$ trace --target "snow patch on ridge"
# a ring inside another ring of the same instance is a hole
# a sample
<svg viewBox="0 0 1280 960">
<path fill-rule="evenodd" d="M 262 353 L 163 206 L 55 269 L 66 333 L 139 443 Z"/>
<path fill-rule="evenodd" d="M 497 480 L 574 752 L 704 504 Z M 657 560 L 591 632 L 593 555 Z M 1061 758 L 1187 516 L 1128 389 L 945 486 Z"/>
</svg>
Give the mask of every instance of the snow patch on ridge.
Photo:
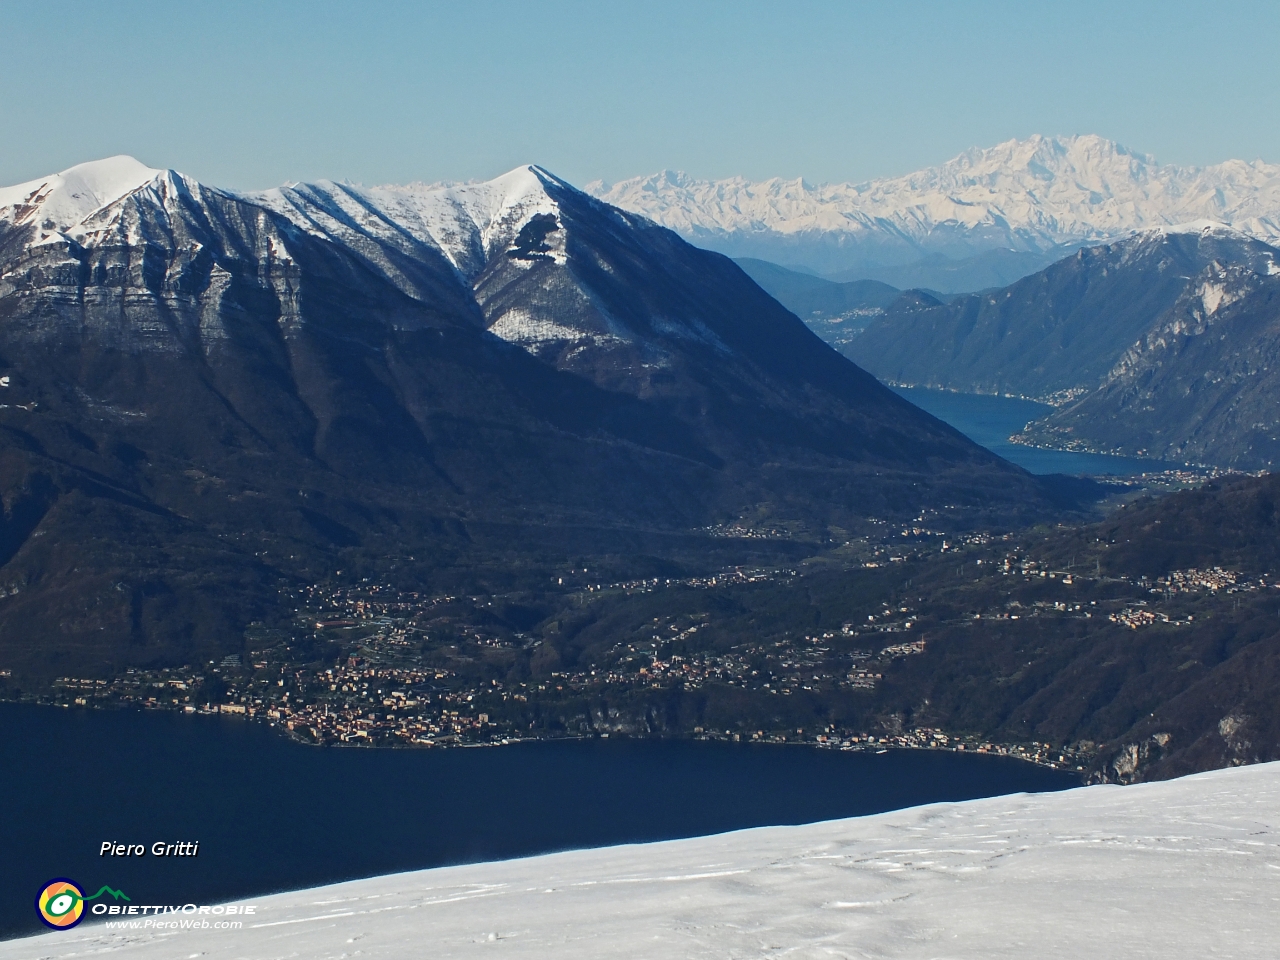
<svg viewBox="0 0 1280 960">
<path fill-rule="evenodd" d="M 524 309 L 514 308 L 504 313 L 489 328 L 490 332 L 507 341 L 523 345 L 562 341 L 575 342 L 587 340 L 618 339 L 593 335 L 585 331 L 561 324 L 547 318 L 534 315 Z"/>
<path fill-rule="evenodd" d="M 470 276 L 476 270 L 470 258 L 474 251 L 473 243 L 476 239 L 486 261 L 504 249 L 524 225 L 536 214 L 556 214 L 559 208 L 545 190 L 544 179 L 550 176 L 533 165 L 518 168 L 490 181 L 458 184 L 383 186 L 369 189 L 366 194 L 401 223 L 416 226 L 432 238 L 461 272 Z M 562 247 L 557 261 L 563 263 Z"/>
</svg>

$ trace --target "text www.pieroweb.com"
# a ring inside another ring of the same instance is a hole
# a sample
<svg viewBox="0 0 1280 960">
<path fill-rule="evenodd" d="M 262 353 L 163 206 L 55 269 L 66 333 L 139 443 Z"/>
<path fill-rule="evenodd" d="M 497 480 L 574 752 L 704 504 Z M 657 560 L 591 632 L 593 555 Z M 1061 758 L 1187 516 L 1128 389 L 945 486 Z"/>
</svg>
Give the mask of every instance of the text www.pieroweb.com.
<svg viewBox="0 0 1280 960">
<path fill-rule="evenodd" d="M 154 918 L 131 920 L 105 921 L 105 927 L 109 929 L 132 929 L 169 930 L 192 929 L 241 929 L 243 922 L 236 920 L 210 920 L 206 918 L 185 917 L 173 920 Z"/>
</svg>

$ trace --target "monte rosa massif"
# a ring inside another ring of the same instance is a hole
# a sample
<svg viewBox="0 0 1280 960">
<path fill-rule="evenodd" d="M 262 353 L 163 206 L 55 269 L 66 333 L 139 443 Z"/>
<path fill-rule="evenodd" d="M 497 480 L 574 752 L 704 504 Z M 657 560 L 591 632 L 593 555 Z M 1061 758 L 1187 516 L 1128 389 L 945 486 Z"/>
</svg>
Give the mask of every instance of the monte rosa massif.
<svg viewBox="0 0 1280 960">
<path fill-rule="evenodd" d="M 1232 160 L 1206 167 L 1169 166 L 1096 135 L 1015 139 L 987 149 L 972 149 L 940 166 L 897 177 L 857 183 L 811 185 L 802 180 L 703 180 L 671 171 L 609 184 L 599 180 L 587 186 L 588 192 L 668 226 L 695 243 L 737 257 L 757 258 L 845 280 L 878 279 L 902 288 L 918 285 L 952 293 L 1004 285 L 1043 267 L 1080 246 L 1117 239 L 1139 230 L 1200 220 L 1223 222 L 1268 243 L 1280 238 L 1280 165 Z"/>
</svg>

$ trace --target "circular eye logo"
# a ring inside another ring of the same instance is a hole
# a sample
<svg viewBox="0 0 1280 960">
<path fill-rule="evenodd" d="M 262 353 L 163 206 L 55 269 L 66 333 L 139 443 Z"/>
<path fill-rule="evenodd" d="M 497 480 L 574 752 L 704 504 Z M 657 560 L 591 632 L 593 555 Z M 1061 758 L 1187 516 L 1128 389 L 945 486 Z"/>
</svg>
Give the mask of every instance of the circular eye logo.
<svg viewBox="0 0 1280 960">
<path fill-rule="evenodd" d="M 35 906 L 42 921 L 48 926 L 55 929 L 67 929 L 76 925 L 81 921 L 84 911 L 84 899 L 83 892 L 74 881 L 64 878 L 57 878 L 48 882 L 37 895 Z"/>
</svg>

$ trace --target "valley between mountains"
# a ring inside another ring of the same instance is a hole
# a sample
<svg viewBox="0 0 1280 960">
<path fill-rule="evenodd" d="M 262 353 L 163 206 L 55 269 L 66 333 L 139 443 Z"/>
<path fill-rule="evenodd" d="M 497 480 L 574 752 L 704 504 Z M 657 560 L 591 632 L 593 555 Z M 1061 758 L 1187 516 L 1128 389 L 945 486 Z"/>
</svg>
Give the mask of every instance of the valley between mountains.
<svg viewBox="0 0 1280 960">
<path fill-rule="evenodd" d="M 1273 647 L 1280 632 L 1272 478 L 1228 477 L 1160 500 L 1120 483 L 1026 474 L 908 403 L 875 379 L 1071 399 L 1035 434 L 1130 449 L 1092 426 L 1110 409 L 1181 410 L 1184 426 L 1111 414 L 1147 431 L 1140 452 L 1252 470 L 1270 464 L 1266 359 L 1247 366 L 1205 331 L 1247 330 L 1257 358 L 1268 358 L 1275 249 L 1255 237 L 1219 227 L 1156 230 L 1077 252 L 997 293 L 956 295 L 798 276 L 761 261 L 738 264 L 531 166 L 484 183 L 368 188 L 325 181 L 242 195 L 115 157 L 0 192 L 0 697 L 253 714 L 313 743 L 420 745 L 582 735 L 693 736 L 1001 750 L 1105 780 L 1134 780 L 1275 757 L 1280 748 Z M 1186 391 L 1168 356 L 1214 371 L 1221 420 L 1159 398 Z"/>
</svg>

